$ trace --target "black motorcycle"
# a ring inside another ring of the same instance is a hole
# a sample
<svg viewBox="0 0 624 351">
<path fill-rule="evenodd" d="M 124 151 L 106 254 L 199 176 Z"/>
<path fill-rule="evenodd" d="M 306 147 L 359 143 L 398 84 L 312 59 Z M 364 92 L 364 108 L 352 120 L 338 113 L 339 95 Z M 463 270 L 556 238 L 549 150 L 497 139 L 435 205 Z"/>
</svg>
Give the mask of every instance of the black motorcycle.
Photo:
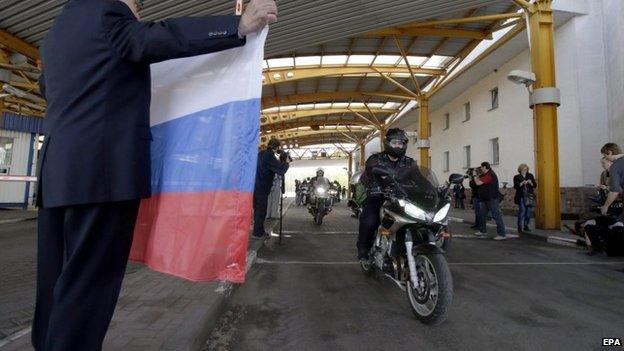
<svg viewBox="0 0 624 351">
<path fill-rule="evenodd" d="M 375 242 L 369 255 L 371 262 L 362 262 L 361 266 L 366 276 L 378 271 L 393 280 L 405 292 L 412 310 L 418 319 L 425 324 L 434 325 L 440 324 L 446 319 L 453 297 L 453 286 L 451 273 L 444 255 L 445 251 L 436 243 L 447 234 L 448 214 L 450 210 L 449 186 L 463 181 L 463 175 L 454 174 L 449 177 L 449 184 L 439 187 L 434 174 L 428 169 L 417 166 L 397 172 L 384 168 L 373 168 L 373 174 L 380 179 L 383 189 L 379 191 L 385 200 L 381 210 L 381 224 L 377 232 Z"/>
<path fill-rule="evenodd" d="M 309 203 L 310 185 L 307 183 L 303 183 L 305 184 L 300 185 L 299 190 L 296 197 L 296 204 L 299 206 L 307 205 Z"/>
<path fill-rule="evenodd" d="M 311 188 L 310 200 L 310 204 L 308 207 L 310 214 L 312 214 L 315 224 L 322 225 L 324 217 L 332 211 L 333 201 L 333 197 L 330 193 L 330 186 L 323 184 L 313 184 Z"/>
</svg>

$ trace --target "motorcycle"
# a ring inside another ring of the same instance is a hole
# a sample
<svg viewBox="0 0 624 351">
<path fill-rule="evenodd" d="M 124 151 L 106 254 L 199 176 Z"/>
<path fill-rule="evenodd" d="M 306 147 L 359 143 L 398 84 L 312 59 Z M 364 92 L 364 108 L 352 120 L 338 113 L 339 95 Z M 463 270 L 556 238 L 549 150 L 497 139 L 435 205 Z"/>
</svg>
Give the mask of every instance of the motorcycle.
<svg viewBox="0 0 624 351">
<path fill-rule="evenodd" d="M 310 185 L 306 184 L 302 184 L 299 189 L 299 193 L 297 196 L 297 205 L 301 206 L 306 205 L 309 203 L 309 193 Z"/>
<path fill-rule="evenodd" d="M 451 273 L 444 255 L 445 251 L 435 243 L 447 234 L 448 216 L 450 206 L 449 186 L 463 181 L 463 175 L 457 174 L 450 175 L 448 184 L 440 187 L 432 171 L 422 167 L 416 166 L 396 172 L 383 168 L 373 168 L 373 174 L 381 180 L 381 184 L 387 184 L 379 193 L 385 198 L 381 211 L 381 224 L 377 232 L 374 244 L 369 254 L 371 261 L 360 263 L 364 273 L 369 276 L 376 272 L 380 272 L 391 280 L 406 293 L 407 299 L 414 314 L 423 324 L 436 325 L 441 323 L 446 319 L 453 297 L 453 285 Z"/>
<path fill-rule="evenodd" d="M 309 211 L 312 215 L 314 219 L 314 223 L 320 226 L 323 222 L 323 218 L 330 212 L 332 211 L 333 202 L 333 198 L 328 191 L 330 191 L 329 186 L 321 184 L 319 185 L 314 185 L 313 188 L 310 202 Z"/>
</svg>

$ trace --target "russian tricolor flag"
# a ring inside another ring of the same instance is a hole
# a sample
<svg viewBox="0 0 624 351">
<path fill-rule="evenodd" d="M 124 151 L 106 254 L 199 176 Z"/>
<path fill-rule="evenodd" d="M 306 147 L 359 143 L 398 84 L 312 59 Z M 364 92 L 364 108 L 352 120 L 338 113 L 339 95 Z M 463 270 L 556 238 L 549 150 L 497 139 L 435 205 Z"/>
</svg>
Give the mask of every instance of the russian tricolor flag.
<svg viewBox="0 0 624 351">
<path fill-rule="evenodd" d="M 152 151 L 152 197 L 143 201 L 139 212 L 130 259 L 145 263 L 155 270 L 196 281 L 219 280 L 243 282 L 245 278 L 246 257 L 252 210 L 252 197 L 256 170 L 264 46 L 268 28 L 260 34 L 248 37 L 246 46 L 212 54 L 169 61 L 152 65 L 151 131 L 153 136 Z"/>
</svg>

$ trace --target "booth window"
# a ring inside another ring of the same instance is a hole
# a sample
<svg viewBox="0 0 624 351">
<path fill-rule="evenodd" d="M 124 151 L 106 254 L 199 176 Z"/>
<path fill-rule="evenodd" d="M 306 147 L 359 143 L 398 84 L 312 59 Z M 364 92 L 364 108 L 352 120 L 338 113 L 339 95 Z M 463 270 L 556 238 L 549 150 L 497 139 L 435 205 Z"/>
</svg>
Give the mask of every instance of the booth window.
<svg viewBox="0 0 624 351">
<path fill-rule="evenodd" d="M 13 138 L 1 137 L 0 138 L 0 166 L 10 166 L 12 161 L 13 145 L 14 141 Z"/>
</svg>

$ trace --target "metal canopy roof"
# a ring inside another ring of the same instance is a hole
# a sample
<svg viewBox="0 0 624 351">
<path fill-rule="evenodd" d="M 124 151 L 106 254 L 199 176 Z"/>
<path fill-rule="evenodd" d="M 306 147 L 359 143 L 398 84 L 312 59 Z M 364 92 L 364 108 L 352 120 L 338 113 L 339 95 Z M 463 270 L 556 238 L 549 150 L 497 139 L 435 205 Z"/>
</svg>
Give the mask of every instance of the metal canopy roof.
<svg viewBox="0 0 624 351">
<path fill-rule="evenodd" d="M 523 24 L 514 14 L 518 8 L 512 0 L 379 0 L 363 1 L 341 0 L 279 0 L 279 22 L 272 26 L 267 43 L 264 75 L 262 130 L 263 136 L 276 135 L 297 143 L 297 139 L 290 137 L 304 127 L 331 128 L 373 126 L 372 131 L 329 133 L 325 131 L 317 136 L 308 131 L 299 144 L 365 141 L 370 139 L 376 130 L 387 126 L 397 115 L 400 108 L 423 93 L 431 92 L 473 48 L 502 25 Z M 0 5 L 0 29 L 37 47 L 56 16 L 67 0 L 1 0 Z M 158 20 L 170 17 L 227 14 L 233 13 L 234 0 L 144 0 L 143 20 Z M 33 76 L 13 70 L 15 85 L 35 94 Z M 12 98 L 9 109 L 37 113 L 31 103 L 41 104 L 25 97 Z M 476 17 L 465 21 L 446 20 Z M 0 46 L 4 43 L 0 34 Z M 35 59 L 28 62 L 34 66 Z"/>
</svg>

